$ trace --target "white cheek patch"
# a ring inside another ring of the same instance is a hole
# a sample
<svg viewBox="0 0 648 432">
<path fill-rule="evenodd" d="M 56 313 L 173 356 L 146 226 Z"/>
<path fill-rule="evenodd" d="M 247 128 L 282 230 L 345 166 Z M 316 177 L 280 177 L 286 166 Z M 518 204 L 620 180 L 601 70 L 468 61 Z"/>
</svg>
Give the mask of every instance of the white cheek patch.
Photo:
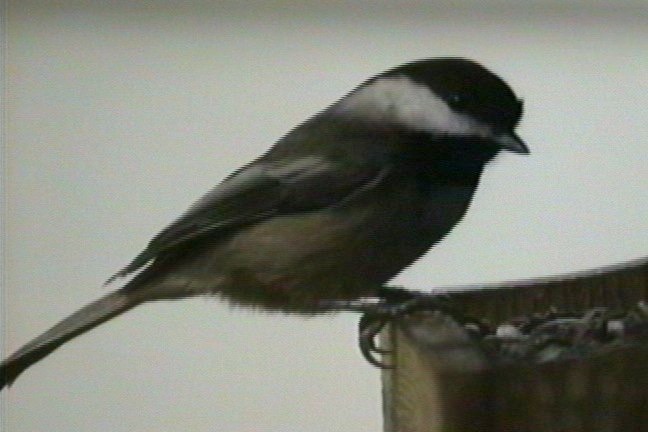
<svg viewBox="0 0 648 432">
<path fill-rule="evenodd" d="M 410 129 L 441 135 L 492 137 L 493 133 L 490 127 L 467 115 L 453 111 L 444 100 L 439 97 L 424 85 L 416 83 L 404 76 L 397 76 L 378 79 L 369 84 L 358 89 L 333 106 L 334 112 L 341 115 L 353 116 L 371 121 L 393 123 Z"/>
</svg>

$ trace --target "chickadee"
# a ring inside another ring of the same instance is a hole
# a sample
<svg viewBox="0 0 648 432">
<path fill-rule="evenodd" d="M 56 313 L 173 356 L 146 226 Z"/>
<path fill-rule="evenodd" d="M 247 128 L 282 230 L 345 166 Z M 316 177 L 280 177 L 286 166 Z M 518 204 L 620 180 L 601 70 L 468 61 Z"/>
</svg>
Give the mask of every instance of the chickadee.
<svg viewBox="0 0 648 432">
<path fill-rule="evenodd" d="M 288 313 L 311 314 L 331 311 L 332 304 L 378 295 L 381 287 L 442 239 L 464 217 L 485 165 L 502 150 L 525 154 L 530 150 L 514 132 L 522 114 L 522 103 L 503 80 L 474 61 L 458 58 L 436 58 L 407 63 L 370 78 L 341 99 L 290 131 L 265 154 L 231 174 L 150 241 L 146 248 L 107 282 L 138 272 L 125 286 L 82 308 L 18 350 L 0 365 L 1 388 L 13 382 L 19 374 L 67 341 L 144 302 L 215 294 L 237 305 Z"/>
</svg>

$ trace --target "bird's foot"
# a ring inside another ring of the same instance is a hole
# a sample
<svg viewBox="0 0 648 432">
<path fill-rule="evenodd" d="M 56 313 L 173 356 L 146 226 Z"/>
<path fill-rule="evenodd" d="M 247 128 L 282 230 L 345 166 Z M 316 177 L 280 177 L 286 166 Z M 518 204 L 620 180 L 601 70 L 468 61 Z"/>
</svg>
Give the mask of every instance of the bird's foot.
<svg viewBox="0 0 648 432">
<path fill-rule="evenodd" d="M 330 310 L 358 312 L 362 314 L 359 323 L 358 341 L 360 350 L 364 358 L 371 364 L 382 369 L 392 368 L 393 366 L 382 361 L 378 356 L 390 355 L 391 351 L 380 347 L 377 342 L 377 338 L 386 325 L 396 320 L 412 313 L 429 310 L 440 311 L 454 317 L 463 317 L 452 305 L 450 299 L 446 296 L 413 292 L 397 288 L 381 288 L 378 297 L 347 301 L 343 300 L 326 301 L 322 306 Z"/>
</svg>

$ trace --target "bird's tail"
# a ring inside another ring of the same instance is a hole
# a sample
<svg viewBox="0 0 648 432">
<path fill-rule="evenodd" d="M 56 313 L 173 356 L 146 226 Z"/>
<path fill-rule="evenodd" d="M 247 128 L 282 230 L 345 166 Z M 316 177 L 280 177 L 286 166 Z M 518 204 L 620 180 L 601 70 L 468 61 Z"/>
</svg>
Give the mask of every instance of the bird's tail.
<svg viewBox="0 0 648 432">
<path fill-rule="evenodd" d="M 69 340 L 128 310 L 142 302 L 142 297 L 133 292 L 122 289 L 108 294 L 84 307 L 63 320 L 47 331 L 26 344 L 0 364 L 0 390 L 6 386 L 11 385 L 22 372 L 30 366 L 48 355 L 60 346 Z"/>
</svg>

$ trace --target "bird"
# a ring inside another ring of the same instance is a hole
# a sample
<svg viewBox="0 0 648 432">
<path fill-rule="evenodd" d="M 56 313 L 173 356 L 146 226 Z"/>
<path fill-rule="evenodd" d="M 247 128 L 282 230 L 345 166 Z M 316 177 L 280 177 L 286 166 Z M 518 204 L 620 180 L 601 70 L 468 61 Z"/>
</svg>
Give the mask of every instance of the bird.
<svg viewBox="0 0 648 432">
<path fill-rule="evenodd" d="M 336 101 L 289 131 L 262 155 L 232 173 L 188 208 L 180 217 L 158 233 L 132 261 L 108 279 L 106 285 L 125 280 L 120 287 L 74 313 L 17 350 L 0 364 L 0 389 L 12 384 L 21 373 L 68 341 L 145 302 L 214 295 L 236 306 L 288 314 L 311 315 L 336 312 L 333 305 L 380 296 L 388 282 L 446 237 L 467 212 L 485 166 L 503 151 L 528 155 L 529 147 L 515 132 L 523 113 L 523 103 L 504 80 L 474 60 L 458 57 L 436 57 L 407 62 L 370 77 Z"/>
</svg>

